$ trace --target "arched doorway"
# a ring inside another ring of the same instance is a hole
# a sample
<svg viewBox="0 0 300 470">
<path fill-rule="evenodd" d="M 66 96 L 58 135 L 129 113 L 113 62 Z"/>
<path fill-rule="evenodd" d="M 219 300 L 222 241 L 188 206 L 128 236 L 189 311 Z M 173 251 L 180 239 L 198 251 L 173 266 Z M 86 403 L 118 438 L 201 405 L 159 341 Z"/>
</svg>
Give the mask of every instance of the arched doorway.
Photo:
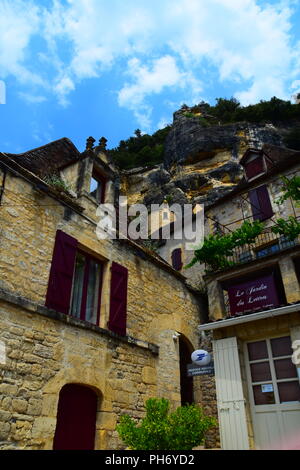
<svg viewBox="0 0 300 470">
<path fill-rule="evenodd" d="M 187 364 L 191 364 L 191 353 L 193 352 L 193 348 L 187 339 L 181 334 L 179 338 L 179 344 L 180 366 L 180 375 L 181 397 L 181 404 L 183 405 L 190 404 L 194 403 L 193 382 L 193 377 L 187 377 Z"/>
<path fill-rule="evenodd" d="M 53 446 L 53 450 L 94 450 L 95 435 L 96 427 L 96 418 L 98 397 L 94 390 L 86 386 L 75 384 L 67 384 L 60 391 L 57 415 L 57 422 Z"/>
</svg>

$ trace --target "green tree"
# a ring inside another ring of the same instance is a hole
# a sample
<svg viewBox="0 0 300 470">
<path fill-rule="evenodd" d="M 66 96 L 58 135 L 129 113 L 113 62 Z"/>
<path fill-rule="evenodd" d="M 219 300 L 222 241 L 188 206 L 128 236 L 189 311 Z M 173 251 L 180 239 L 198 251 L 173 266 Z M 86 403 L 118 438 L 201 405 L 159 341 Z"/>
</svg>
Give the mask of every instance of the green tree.
<svg viewBox="0 0 300 470">
<path fill-rule="evenodd" d="M 233 97 L 229 99 L 219 98 L 216 99 L 217 103 L 214 108 L 214 112 L 213 114 L 221 120 L 226 122 L 227 121 L 231 122 L 230 121 L 234 120 L 234 117 L 237 110 L 240 106 L 240 103 Z"/>
<path fill-rule="evenodd" d="M 217 424 L 216 419 L 204 415 L 202 409 L 194 405 L 190 405 L 177 408 L 175 412 L 169 413 L 169 400 L 162 398 L 160 399 L 152 398 L 146 401 L 146 416 L 141 421 L 139 426 L 129 415 L 123 415 L 120 420 L 120 424 L 117 427 L 117 431 L 124 443 L 130 448 L 134 450 L 189 450 L 203 443 L 206 431 Z"/>
<path fill-rule="evenodd" d="M 134 132 L 135 136 L 138 138 L 139 138 L 143 135 L 142 134 L 140 129 L 136 129 Z"/>
</svg>

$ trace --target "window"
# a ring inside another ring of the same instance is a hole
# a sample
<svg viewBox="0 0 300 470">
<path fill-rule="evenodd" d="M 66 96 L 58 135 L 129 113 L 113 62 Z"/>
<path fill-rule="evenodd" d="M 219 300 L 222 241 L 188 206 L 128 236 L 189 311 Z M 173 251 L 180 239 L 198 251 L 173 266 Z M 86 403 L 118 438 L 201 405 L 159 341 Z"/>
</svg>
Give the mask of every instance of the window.
<svg viewBox="0 0 300 470">
<path fill-rule="evenodd" d="M 98 203 L 103 203 L 105 199 L 105 193 L 106 181 L 104 177 L 94 170 L 91 178 L 90 189 L 90 195 L 95 198 Z"/>
<path fill-rule="evenodd" d="M 258 176 L 259 176 L 265 172 L 263 156 L 259 156 L 247 162 L 244 166 L 246 174 L 247 179 L 250 180 Z"/>
<path fill-rule="evenodd" d="M 254 220 L 258 220 L 263 221 L 273 216 L 273 211 L 272 206 L 270 200 L 269 194 L 266 184 L 259 187 L 249 191 L 249 196 L 253 217 Z"/>
<path fill-rule="evenodd" d="M 102 281 L 103 263 L 97 259 L 78 248 L 78 243 L 76 239 L 58 229 L 56 236 L 45 304 L 48 308 L 53 309 L 66 315 L 72 316 L 93 324 L 99 325 L 100 309 L 100 300 Z M 112 331 L 120 335 L 126 335 L 127 290 L 128 278 L 128 269 L 113 261 L 111 268 L 110 303 L 110 311 L 108 324 L 108 328 Z"/>
<path fill-rule="evenodd" d="M 244 251 L 239 254 L 239 262 L 241 263 L 245 263 L 253 260 L 252 252 L 248 250 Z"/>
<path fill-rule="evenodd" d="M 256 250 L 256 257 L 259 258 L 270 255 L 274 253 L 277 253 L 280 249 L 279 243 L 275 243 L 269 245 L 263 248 Z"/>
<path fill-rule="evenodd" d="M 70 315 L 74 317 L 79 318 L 93 324 L 99 324 L 100 298 L 102 272 L 102 264 L 95 259 L 79 251 L 76 256 L 71 300 Z"/>
<path fill-rule="evenodd" d="M 255 405 L 264 405 L 295 402 L 300 401 L 300 390 L 296 367 L 291 360 L 291 356 L 293 352 L 291 346 L 291 340 L 289 336 L 275 338 L 248 343 L 248 354 L 250 369 L 250 375 L 254 401 Z"/>
<path fill-rule="evenodd" d="M 182 252 L 181 248 L 178 248 L 174 250 L 173 249 L 171 257 L 172 259 L 172 266 L 175 270 L 180 271 L 182 267 L 183 263 L 182 262 Z"/>
</svg>

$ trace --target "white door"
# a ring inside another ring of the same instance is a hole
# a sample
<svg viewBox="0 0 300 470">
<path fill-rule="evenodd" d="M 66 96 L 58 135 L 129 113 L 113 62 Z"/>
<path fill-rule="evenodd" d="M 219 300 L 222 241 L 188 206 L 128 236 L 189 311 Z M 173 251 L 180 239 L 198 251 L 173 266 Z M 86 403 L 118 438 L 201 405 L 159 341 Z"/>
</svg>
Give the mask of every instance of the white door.
<svg viewBox="0 0 300 470">
<path fill-rule="evenodd" d="M 300 449 L 300 387 L 296 368 L 291 359 L 292 352 L 291 345 L 291 340 L 289 336 L 284 336 L 246 343 L 247 370 L 250 402 L 253 422 L 254 438 L 256 449 Z"/>
<path fill-rule="evenodd" d="M 223 450 L 245 450 L 249 449 L 249 445 L 246 418 L 245 409 L 245 402 L 243 394 L 239 359 L 237 343 L 236 337 L 213 341 L 216 386 L 218 407 L 218 412 L 220 431 L 221 445 Z"/>
</svg>

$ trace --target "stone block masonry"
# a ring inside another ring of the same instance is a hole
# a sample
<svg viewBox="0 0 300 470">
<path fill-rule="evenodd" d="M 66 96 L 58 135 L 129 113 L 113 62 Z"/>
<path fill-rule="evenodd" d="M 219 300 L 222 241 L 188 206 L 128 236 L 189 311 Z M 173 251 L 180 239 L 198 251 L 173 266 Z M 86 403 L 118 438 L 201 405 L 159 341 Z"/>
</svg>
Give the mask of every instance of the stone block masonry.
<svg viewBox="0 0 300 470">
<path fill-rule="evenodd" d="M 180 405 L 180 376 L 178 343 L 173 339 L 175 330 L 185 336 L 196 350 L 198 343 L 197 327 L 200 317 L 200 309 L 198 300 L 184 282 L 184 278 L 162 262 L 132 244 L 108 240 L 98 241 L 95 232 L 97 222 L 94 207 L 90 207 L 89 217 L 82 215 L 76 210 L 70 212 L 68 218 L 64 219 L 65 209 L 63 203 L 47 194 L 43 194 L 21 177 L 8 173 L 0 209 L 1 224 L 0 241 L 0 342 L 5 346 L 6 360 L 0 364 L 0 449 L 52 449 L 57 420 L 57 408 L 61 389 L 67 384 L 79 384 L 92 388 L 98 396 L 95 449 L 118 449 L 123 448 L 115 429 L 121 415 L 127 413 L 137 419 L 143 417 L 145 401 L 151 397 L 164 397 L 170 400 L 172 408 Z M 82 250 L 93 255 L 103 263 L 103 276 L 99 324 L 92 325 L 44 307 L 56 233 L 58 229 L 75 238 Z M 117 262 L 128 269 L 127 336 L 121 337 L 109 331 L 107 326 L 110 310 L 110 283 L 112 262 Z"/>
</svg>

